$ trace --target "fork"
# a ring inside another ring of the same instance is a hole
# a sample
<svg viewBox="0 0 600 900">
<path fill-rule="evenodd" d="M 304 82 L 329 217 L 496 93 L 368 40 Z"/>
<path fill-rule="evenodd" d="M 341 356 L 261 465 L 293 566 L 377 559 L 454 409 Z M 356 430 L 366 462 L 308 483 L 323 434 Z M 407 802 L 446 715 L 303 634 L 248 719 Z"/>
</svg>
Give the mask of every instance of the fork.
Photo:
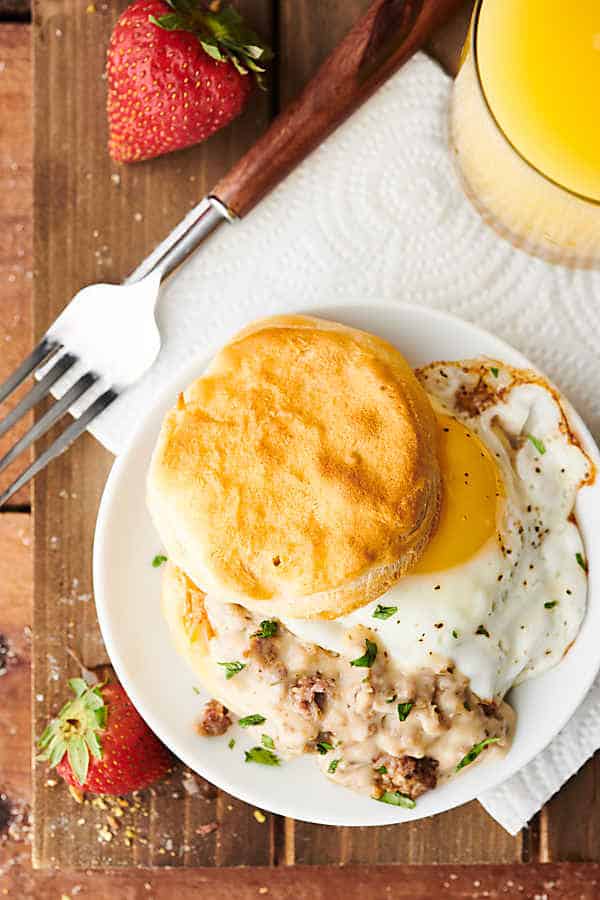
<svg viewBox="0 0 600 900">
<path fill-rule="evenodd" d="M 73 443 L 93 421 L 150 368 L 159 353 L 161 341 L 154 314 L 161 283 L 224 221 L 232 222 L 245 215 L 350 114 L 431 37 L 432 33 L 460 7 L 463 0 L 373 0 L 367 11 L 321 67 L 299 97 L 275 119 L 267 131 L 217 184 L 211 193 L 195 207 L 121 285 L 97 284 L 81 289 L 47 331 L 33 351 L 0 387 L 1 404 L 32 374 L 38 379 L 32 388 L 0 422 L 0 438 L 51 393 L 58 398 L 0 460 L 0 472 L 70 412 L 76 417 L 62 432 L 0 495 L 0 508 L 18 490 Z"/>
<path fill-rule="evenodd" d="M 29 375 L 36 373 L 38 381 L 0 423 L 0 438 L 51 392 L 58 398 L 14 444 L 0 460 L 0 472 L 33 443 L 42 437 L 70 410 L 78 416 L 0 495 L 0 508 L 18 490 L 75 441 L 96 417 L 106 410 L 127 387 L 139 379 L 151 366 L 159 352 L 162 341 L 153 315 L 161 281 L 177 267 L 207 235 L 231 215 L 216 198 L 208 197 L 195 207 L 121 285 L 97 284 L 86 287 L 79 291 L 47 331 L 31 353 L 0 387 L 0 403 L 7 399 Z"/>
</svg>

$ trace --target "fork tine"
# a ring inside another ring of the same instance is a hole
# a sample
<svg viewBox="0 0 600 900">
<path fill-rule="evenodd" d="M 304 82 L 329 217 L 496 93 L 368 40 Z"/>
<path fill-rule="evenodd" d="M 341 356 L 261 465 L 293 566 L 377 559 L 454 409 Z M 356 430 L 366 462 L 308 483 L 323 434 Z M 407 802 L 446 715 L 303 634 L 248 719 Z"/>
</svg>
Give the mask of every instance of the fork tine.
<svg viewBox="0 0 600 900">
<path fill-rule="evenodd" d="M 86 373 L 66 392 L 60 400 L 56 401 L 8 451 L 0 461 L 0 473 L 4 470 L 16 457 L 47 432 L 88 389 L 97 381 L 98 376 L 92 373 Z"/>
<path fill-rule="evenodd" d="M 115 390 L 109 389 L 102 394 L 81 414 L 79 418 L 72 422 L 52 444 L 0 495 L 0 509 L 14 493 L 27 483 L 53 460 L 61 454 L 85 431 L 89 424 L 113 402 L 118 395 Z"/>
<path fill-rule="evenodd" d="M 37 368 L 41 365 L 44 360 L 58 351 L 62 345 L 57 341 L 44 338 L 31 353 L 18 367 L 0 387 L 0 403 L 8 397 L 21 383 L 29 375 Z"/>
<path fill-rule="evenodd" d="M 4 435 L 10 428 L 42 399 L 46 396 L 56 381 L 75 363 L 77 358 L 71 354 L 63 354 L 41 380 L 35 384 L 23 398 L 0 423 L 0 437 Z"/>
</svg>

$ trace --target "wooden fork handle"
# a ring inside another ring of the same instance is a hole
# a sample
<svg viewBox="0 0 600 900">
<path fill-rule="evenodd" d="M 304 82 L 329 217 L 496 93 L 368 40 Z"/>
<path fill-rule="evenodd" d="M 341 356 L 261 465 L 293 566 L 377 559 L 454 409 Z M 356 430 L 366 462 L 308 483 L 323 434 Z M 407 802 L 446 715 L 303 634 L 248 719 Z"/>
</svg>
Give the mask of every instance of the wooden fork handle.
<svg viewBox="0 0 600 900">
<path fill-rule="evenodd" d="M 244 216 L 366 99 L 409 58 L 426 43 L 434 31 L 460 7 L 465 0 L 373 0 L 367 11 L 327 59 L 303 91 L 272 123 L 266 132 L 216 185 L 211 193 L 237 216 Z"/>
</svg>

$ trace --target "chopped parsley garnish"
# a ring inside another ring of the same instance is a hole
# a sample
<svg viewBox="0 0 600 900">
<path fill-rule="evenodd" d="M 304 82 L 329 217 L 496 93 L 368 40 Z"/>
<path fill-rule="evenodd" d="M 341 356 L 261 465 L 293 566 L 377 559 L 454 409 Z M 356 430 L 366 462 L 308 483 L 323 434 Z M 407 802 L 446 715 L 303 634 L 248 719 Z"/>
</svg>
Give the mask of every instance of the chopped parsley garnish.
<svg viewBox="0 0 600 900">
<path fill-rule="evenodd" d="M 377 656 L 378 649 L 377 644 L 367 639 L 365 641 L 365 651 L 364 655 L 350 662 L 351 666 L 371 668 Z"/>
<path fill-rule="evenodd" d="M 529 440 L 540 454 L 540 455 L 544 455 L 546 453 L 546 449 L 543 441 L 530 434 L 527 435 Z"/>
<path fill-rule="evenodd" d="M 387 774 L 387 769 L 384 764 L 375 770 L 378 774 Z"/>
<path fill-rule="evenodd" d="M 197 695 L 201 694 L 201 690 L 197 687 L 195 686 L 196 685 L 192 686 L 192 689 L 196 695 Z"/>
<path fill-rule="evenodd" d="M 269 766 L 276 766 L 280 764 L 280 760 L 271 750 L 256 746 L 245 752 L 245 762 L 252 762 Z"/>
<path fill-rule="evenodd" d="M 270 749 L 274 749 L 275 745 L 273 739 L 269 735 L 263 734 L 261 740 L 263 747 Z"/>
<path fill-rule="evenodd" d="M 578 564 L 583 570 L 584 572 L 588 573 L 588 567 L 587 562 L 581 553 L 577 551 L 576 556 L 576 560 Z"/>
<path fill-rule="evenodd" d="M 228 680 L 233 677 L 240 672 L 245 668 L 245 664 L 237 661 L 233 661 L 229 662 L 219 662 L 218 665 L 224 667 L 226 671 L 226 679 Z"/>
<path fill-rule="evenodd" d="M 453 629 L 452 632 L 452 636 L 454 639 L 458 639 L 459 635 L 457 631 L 458 630 Z"/>
<path fill-rule="evenodd" d="M 477 629 L 475 633 L 477 634 L 475 635 L 481 635 L 485 636 L 489 638 L 490 636 L 489 632 L 482 623 Z"/>
<path fill-rule="evenodd" d="M 410 809 L 414 809 L 416 805 L 414 800 L 409 797 L 408 796 L 397 791 L 386 791 L 377 799 L 381 802 L 391 805 Z"/>
<path fill-rule="evenodd" d="M 558 605 L 559 601 L 555 600 L 555 601 L 544 602 L 544 608 L 547 609 L 552 609 Z"/>
<path fill-rule="evenodd" d="M 473 746 L 470 750 L 457 765 L 455 771 L 457 772 L 474 761 L 481 753 L 488 746 L 499 741 L 500 737 L 490 737 L 492 738 L 487 738 Z"/>
<path fill-rule="evenodd" d="M 278 630 L 278 622 L 273 620 L 265 620 L 260 623 L 260 629 L 251 636 L 256 637 L 269 638 L 276 635 Z"/>
<path fill-rule="evenodd" d="M 238 724 L 242 727 L 247 727 L 261 724 L 265 722 L 266 718 L 260 714 L 251 714 L 238 720 Z"/>
<path fill-rule="evenodd" d="M 168 557 L 162 554 L 158 554 L 153 557 L 152 563 L 152 567 L 157 568 L 164 564 L 168 559 Z"/>
<path fill-rule="evenodd" d="M 490 371 L 495 378 L 497 378 L 499 374 L 499 369 L 496 367 L 490 367 Z"/>
<path fill-rule="evenodd" d="M 390 704 L 396 701 L 397 697 L 397 694 L 395 694 L 384 702 Z"/>
<path fill-rule="evenodd" d="M 228 746 L 231 751 L 235 746 L 235 739 L 231 738 L 228 743 Z"/>
<path fill-rule="evenodd" d="M 336 772 L 338 766 L 341 761 L 340 759 L 336 759 L 331 761 L 328 767 L 328 772 L 332 774 Z"/>
<path fill-rule="evenodd" d="M 334 749 L 332 744 L 326 741 L 319 741 L 316 745 L 318 751 L 322 756 Z"/>
<path fill-rule="evenodd" d="M 405 721 L 414 705 L 415 704 L 411 701 L 407 702 L 398 704 L 397 709 L 398 713 L 398 717 L 401 722 Z"/>
<path fill-rule="evenodd" d="M 378 605 L 373 613 L 373 617 L 379 619 L 386 620 L 395 614 L 398 610 L 398 606 L 386 606 Z"/>
</svg>

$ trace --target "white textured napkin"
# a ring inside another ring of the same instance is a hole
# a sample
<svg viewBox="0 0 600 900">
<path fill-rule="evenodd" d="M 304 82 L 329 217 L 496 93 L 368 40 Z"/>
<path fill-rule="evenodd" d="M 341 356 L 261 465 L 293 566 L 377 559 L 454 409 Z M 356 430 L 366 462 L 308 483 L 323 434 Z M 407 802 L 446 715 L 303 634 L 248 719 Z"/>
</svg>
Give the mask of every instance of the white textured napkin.
<svg viewBox="0 0 600 900">
<path fill-rule="evenodd" d="M 514 345 L 560 385 L 598 438 L 600 431 L 600 274 L 554 267 L 514 249 L 480 221 L 460 190 L 447 147 L 447 116 L 451 82 L 433 62 L 419 55 L 386 85 L 303 164 L 243 222 L 224 228 L 169 281 L 162 293 L 157 314 L 165 345 L 153 369 L 96 422 L 92 432 L 113 452 L 119 453 L 144 409 L 187 359 L 215 345 L 251 319 L 285 310 L 337 302 L 408 301 L 448 310 L 480 325 Z M 515 834 L 600 745 L 600 680 L 562 733 L 533 763 L 498 789 L 479 798 L 489 813 L 509 831 Z"/>
</svg>

